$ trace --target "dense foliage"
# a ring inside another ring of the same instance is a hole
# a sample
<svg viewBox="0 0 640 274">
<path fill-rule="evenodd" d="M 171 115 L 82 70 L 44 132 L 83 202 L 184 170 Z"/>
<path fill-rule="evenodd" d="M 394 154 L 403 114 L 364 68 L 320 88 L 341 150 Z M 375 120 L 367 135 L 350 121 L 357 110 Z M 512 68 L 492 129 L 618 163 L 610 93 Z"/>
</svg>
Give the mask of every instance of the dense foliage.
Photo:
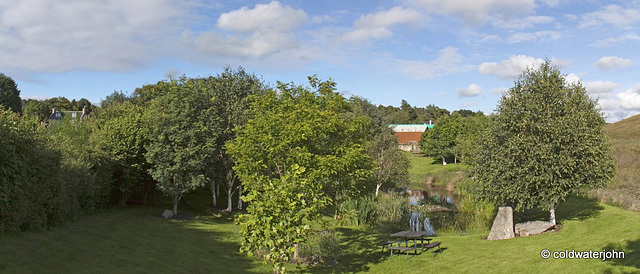
<svg viewBox="0 0 640 274">
<path fill-rule="evenodd" d="M 22 118 L 8 111 L 0 111 L 0 183 L 0 232 L 46 228 L 74 218 L 81 214 L 92 212 L 107 204 L 109 192 L 108 182 L 102 171 L 109 167 L 102 167 L 101 157 L 95 153 L 90 137 L 90 124 L 79 125 L 68 123 L 59 124 L 48 129 L 39 125 L 38 121 Z"/>
<path fill-rule="evenodd" d="M 515 85 L 503 96 L 497 109 L 497 113 L 492 117 L 488 131 L 481 145 L 479 153 L 472 169 L 473 178 L 479 184 L 482 194 L 500 204 L 508 204 L 520 209 L 538 207 L 551 210 L 551 221 L 555 223 L 555 206 L 569 194 L 606 184 L 614 174 L 614 165 L 609 152 L 609 145 L 603 130 L 605 121 L 594 100 L 590 99 L 581 83 L 569 84 L 556 68 L 548 61 L 535 69 L 528 69 L 516 80 Z"/>
<path fill-rule="evenodd" d="M 366 117 L 349 117 L 350 105 L 342 96 L 335 92 L 335 83 L 331 81 L 321 82 L 312 76 L 310 80 L 311 88 L 282 83 L 278 83 L 278 91 L 269 91 L 252 102 L 250 110 L 251 119 L 237 131 L 237 138 L 227 144 L 228 152 L 236 161 L 235 168 L 247 192 L 243 199 L 249 203 L 246 215 L 238 219 L 242 229 L 241 250 L 252 253 L 262 250 L 266 251 L 265 259 L 278 271 L 282 270 L 282 262 L 291 260 L 297 245 L 305 239 L 310 232 L 309 221 L 318 217 L 321 210 L 338 196 L 353 196 L 373 190 L 371 173 L 374 163 L 366 153 L 366 137 L 364 133 L 370 124 Z"/>
</svg>

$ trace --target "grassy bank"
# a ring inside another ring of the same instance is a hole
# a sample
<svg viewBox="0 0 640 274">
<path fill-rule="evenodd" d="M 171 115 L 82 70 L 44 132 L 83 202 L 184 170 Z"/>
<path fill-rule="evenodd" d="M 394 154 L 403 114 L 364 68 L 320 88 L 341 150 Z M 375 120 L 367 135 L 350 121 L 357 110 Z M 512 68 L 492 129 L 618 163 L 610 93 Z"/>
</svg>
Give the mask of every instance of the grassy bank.
<svg viewBox="0 0 640 274">
<path fill-rule="evenodd" d="M 421 154 L 415 154 L 407 153 L 411 163 L 411 166 L 409 170 L 409 182 L 398 186 L 417 190 L 421 189 L 425 189 L 427 181 L 432 180 L 432 184 L 435 186 L 441 186 L 445 187 L 449 185 L 455 185 L 466 177 L 464 172 L 468 167 L 464 164 L 450 164 L 444 165 L 439 161 Z"/>
<path fill-rule="evenodd" d="M 591 195 L 605 202 L 640 212 L 640 115 L 634 116 L 606 126 L 605 131 L 611 142 L 612 146 L 612 153 L 617 165 L 617 169 L 616 174 L 609 186 L 592 192 Z"/>
</svg>

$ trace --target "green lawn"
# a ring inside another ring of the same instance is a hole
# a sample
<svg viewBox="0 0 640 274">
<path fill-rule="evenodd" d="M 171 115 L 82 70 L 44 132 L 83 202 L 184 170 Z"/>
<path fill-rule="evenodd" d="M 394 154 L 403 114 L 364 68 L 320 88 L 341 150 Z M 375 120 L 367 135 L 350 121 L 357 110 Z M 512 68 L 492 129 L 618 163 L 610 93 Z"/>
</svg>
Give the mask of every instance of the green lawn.
<svg viewBox="0 0 640 274">
<path fill-rule="evenodd" d="M 159 273 L 182 272 L 205 273 L 269 273 L 272 269 L 258 261 L 239 253 L 238 228 L 232 221 L 233 215 L 210 212 L 206 209 L 193 207 L 184 211 L 197 216 L 193 221 L 164 220 L 157 216 L 163 208 L 142 207 L 127 209 L 115 209 L 82 218 L 78 221 L 49 231 L 13 233 L 0 238 L 0 273 Z M 376 243 L 389 237 L 371 230 L 340 227 L 336 228 L 340 236 L 343 252 L 338 265 L 327 267 L 298 267 L 298 272 L 327 272 L 420 273 L 438 270 L 445 273 L 494 272 L 502 273 L 529 272 L 640 273 L 640 213 L 628 211 L 598 203 L 594 200 L 583 198 L 573 198 L 558 207 L 558 216 L 563 228 L 559 232 L 495 242 L 483 240 L 486 234 L 459 236 L 436 237 L 436 241 L 442 241 L 445 252 L 434 257 L 430 252 L 413 257 L 397 256 L 389 259 L 388 253 L 382 254 Z M 575 249 L 579 251 L 610 249 L 626 251 L 626 258 L 622 260 L 577 260 L 541 259 L 540 252 L 545 248 L 554 251 Z"/>
</svg>

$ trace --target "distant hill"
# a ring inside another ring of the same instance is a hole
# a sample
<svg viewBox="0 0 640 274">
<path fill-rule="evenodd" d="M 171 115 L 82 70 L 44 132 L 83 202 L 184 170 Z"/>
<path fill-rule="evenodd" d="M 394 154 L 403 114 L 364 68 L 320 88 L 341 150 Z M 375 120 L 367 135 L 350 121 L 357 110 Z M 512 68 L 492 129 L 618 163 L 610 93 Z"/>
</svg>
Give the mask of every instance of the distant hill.
<svg viewBox="0 0 640 274">
<path fill-rule="evenodd" d="M 596 197 L 603 201 L 621 206 L 621 207 L 637 211 L 640 211 L 640 115 L 637 115 L 606 126 L 605 131 L 609 138 L 612 144 L 612 153 L 617 165 L 616 175 L 611 183 L 608 187 L 592 192 Z"/>
</svg>

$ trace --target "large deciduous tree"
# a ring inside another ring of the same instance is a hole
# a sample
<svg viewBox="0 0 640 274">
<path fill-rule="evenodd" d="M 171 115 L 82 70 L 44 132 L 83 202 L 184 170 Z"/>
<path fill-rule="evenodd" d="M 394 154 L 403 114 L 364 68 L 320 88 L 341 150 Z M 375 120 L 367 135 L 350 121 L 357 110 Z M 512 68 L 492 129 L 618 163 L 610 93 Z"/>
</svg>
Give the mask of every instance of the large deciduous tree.
<svg viewBox="0 0 640 274">
<path fill-rule="evenodd" d="M 184 194 L 206 184 L 208 180 L 206 177 L 208 165 L 217 154 L 217 139 L 220 126 L 214 105 L 215 99 L 198 87 L 193 79 L 182 78 L 178 81 L 164 82 L 159 82 L 154 89 L 159 91 L 155 97 L 148 98 L 149 103 L 145 118 L 147 126 L 149 142 L 146 146 L 145 158 L 151 165 L 149 172 L 157 182 L 157 188 L 173 199 L 173 211 L 176 215 L 178 203 Z"/>
<path fill-rule="evenodd" d="M 481 144 L 480 150 L 472 169 L 472 175 L 483 195 L 499 203 L 512 205 L 517 210 L 537 207 L 550 210 L 550 222 L 556 223 L 555 206 L 569 195 L 586 189 L 605 185 L 614 174 L 614 164 L 609 152 L 609 145 L 603 130 L 605 120 L 595 101 L 589 97 L 581 83 L 568 83 L 563 75 L 548 60 L 537 68 L 528 69 L 515 81 L 515 85 L 501 99 L 495 114 L 491 120 L 486 137 Z"/>
<path fill-rule="evenodd" d="M 274 265 L 276 271 L 281 270 L 282 262 L 290 260 L 295 253 L 297 244 L 304 240 L 310 231 L 309 221 L 319 216 L 320 210 L 330 203 L 338 194 L 350 196 L 373 190 L 371 169 L 375 165 L 366 152 L 366 130 L 370 125 L 370 120 L 363 116 L 351 118 L 348 114 L 351 105 L 335 91 L 335 83 L 331 81 L 320 82 L 314 77 L 310 77 L 311 88 L 289 84 L 278 83 L 278 91 L 268 91 L 251 103 L 250 112 L 252 119 L 238 129 L 236 139 L 227 143 L 228 152 L 236 161 L 235 168 L 247 191 L 244 200 L 249 202 L 248 213 L 237 219 L 241 226 L 241 250 L 250 254 L 260 250 L 266 250 L 265 259 Z"/>
<path fill-rule="evenodd" d="M 22 111 L 22 102 L 20 96 L 20 90 L 18 90 L 17 85 L 14 80 L 10 77 L 0 72 L 0 111 L 2 107 L 10 109 L 12 112 L 21 113 Z"/>
</svg>

